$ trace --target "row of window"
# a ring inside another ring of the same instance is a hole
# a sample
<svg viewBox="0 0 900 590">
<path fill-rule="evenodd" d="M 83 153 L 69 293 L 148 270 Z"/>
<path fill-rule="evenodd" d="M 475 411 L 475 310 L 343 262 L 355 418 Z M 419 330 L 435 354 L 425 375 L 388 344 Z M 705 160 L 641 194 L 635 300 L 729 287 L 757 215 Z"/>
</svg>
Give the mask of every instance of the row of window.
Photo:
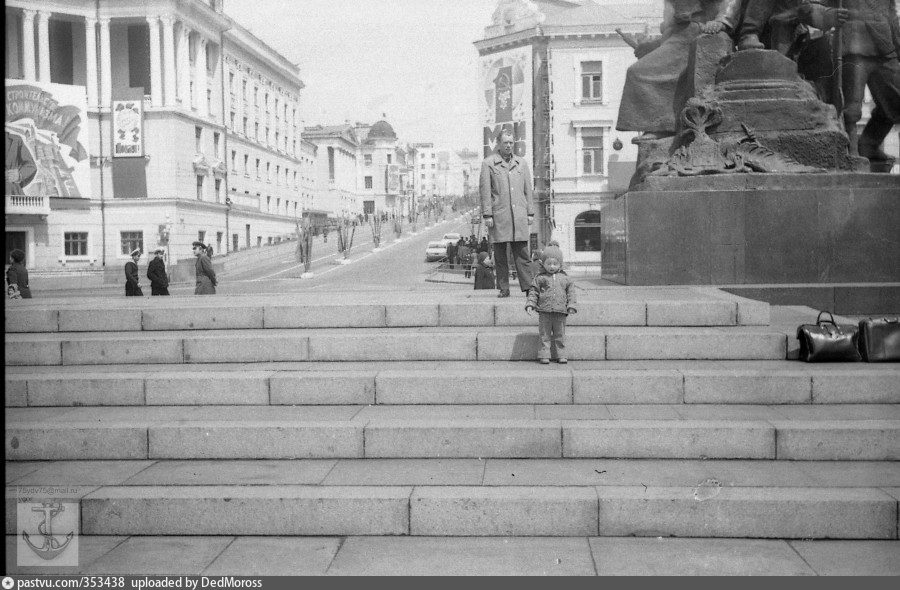
<svg viewBox="0 0 900 590">
<path fill-rule="evenodd" d="M 292 140 L 289 147 L 287 142 L 288 138 L 287 134 L 282 135 L 279 131 L 272 132 L 269 126 L 264 126 L 264 135 L 260 138 L 260 133 L 261 127 L 259 122 L 254 122 L 254 130 L 252 136 L 248 131 L 248 117 L 243 117 L 240 132 L 243 136 L 262 144 L 272 146 L 276 149 L 289 154 L 296 156 L 297 150 L 297 139 Z M 236 113 L 231 111 L 229 122 L 229 130 L 235 133 L 239 133 L 236 124 Z M 298 129 L 295 126 L 293 130 L 295 137 L 299 135 Z"/>
<path fill-rule="evenodd" d="M 313 179 L 308 176 L 301 176 L 296 169 L 292 170 L 286 166 L 274 165 L 274 181 L 277 186 L 285 185 L 283 186 L 297 190 L 300 188 L 300 180 L 307 184 L 312 184 Z M 272 172 L 273 170 L 272 163 L 268 161 L 265 162 L 265 178 L 262 174 L 262 167 L 263 163 L 260 158 L 255 158 L 253 167 L 251 169 L 251 160 L 249 154 L 243 154 L 243 174 L 247 177 L 252 177 L 251 171 L 255 171 L 255 178 L 261 181 L 264 177 L 267 182 L 273 182 Z M 231 150 L 231 169 L 235 174 L 239 173 L 238 162 L 238 154 L 236 150 Z"/>
</svg>

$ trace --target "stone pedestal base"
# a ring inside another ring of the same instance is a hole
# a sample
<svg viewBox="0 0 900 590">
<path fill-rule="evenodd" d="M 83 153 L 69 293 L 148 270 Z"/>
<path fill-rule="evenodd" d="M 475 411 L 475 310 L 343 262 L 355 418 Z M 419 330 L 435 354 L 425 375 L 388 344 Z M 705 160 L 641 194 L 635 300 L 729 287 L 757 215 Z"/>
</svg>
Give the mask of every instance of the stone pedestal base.
<svg viewBox="0 0 900 590">
<path fill-rule="evenodd" d="M 605 279 L 628 285 L 716 285 L 900 283 L 900 175 L 852 174 L 749 174 L 692 178 L 650 178 L 603 209 L 602 273 Z"/>
</svg>

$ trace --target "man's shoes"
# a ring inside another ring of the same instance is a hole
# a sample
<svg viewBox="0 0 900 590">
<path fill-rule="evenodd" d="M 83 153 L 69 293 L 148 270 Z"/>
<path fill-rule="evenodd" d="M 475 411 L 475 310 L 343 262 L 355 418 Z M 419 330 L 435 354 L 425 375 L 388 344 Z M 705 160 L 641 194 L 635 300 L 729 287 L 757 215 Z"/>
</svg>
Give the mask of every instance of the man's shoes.
<svg viewBox="0 0 900 590">
<path fill-rule="evenodd" d="M 550 360 L 546 358 L 543 358 L 539 359 L 540 364 L 544 364 L 545 365 L 550 364 Z"/>
<path fill-rule="evenodd" d="M 510 291 L 508 290 L 501 290 L 498 295 L 498 298 L 503 298 L 510 297 Z"/>
<path fill-rule="evenodd" d="M 567 358 L 559 358 L 557 362 L 560 364 L 567 364 Z"/>
</svg>

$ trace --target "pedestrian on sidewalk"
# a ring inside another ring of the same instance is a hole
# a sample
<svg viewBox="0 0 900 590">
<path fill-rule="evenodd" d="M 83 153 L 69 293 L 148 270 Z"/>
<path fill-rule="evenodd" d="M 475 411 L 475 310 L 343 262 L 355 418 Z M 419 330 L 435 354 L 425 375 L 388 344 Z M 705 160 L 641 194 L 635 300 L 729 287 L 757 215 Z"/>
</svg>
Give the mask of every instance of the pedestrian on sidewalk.
<svg viewBox="0 0 900 590">
<path fill-rule="evenodd" d="M 496 266 L 496 275 L 500 297 L 509 297 L 510 267 L 507 256 L 508 249 L 514 261 L 520 288 L 524 294 L 528 291 L 532 278 L 529 266 L 528 244 L 534 217 L 531 172 L 527 160 L 513 153 L 515 141 L 512 130 L 506 129 L 501 132 L 497 145 L 497 151 L 483 160 L 480 175 L 480 196 L 482 215 L 494 248 L 493 256 Z"/>
<path fill-rule="evenodd" d="M 10 260 L 11 264 L 6 274 L 6 278 L 8 287 L 8 294 L 9 298 L 20 298 L 25 299 L 32 298 L 29 285 L 28 273 L 25 267 L 25 252 L 20 249 L 15 249 L 10 252 Z M 9 292 L 14 288 L 13 294 Z M 13 296 L 17 293 L 18 297 Z"/>
<path fill-rule="evenodd" d="M 327 226 L 324 226 L 322 231 L 323 239 L 323 243 L 327 243 L 328 231 L 328 230 Z"/>
<path fill-rule="evenodd" d="M 538 357 L 540 364 L 549 364 L 551 356 L 551 345 L 555 348 L 558 363 L 567 364 L 567 355 L 565 347 L 565 327 L 568 314 L 576 313 L 576 303 L 575 284 L 562 269 L 563 259 L 562 253 L 556 241 L 550 241 L 540 256 L 541 272 L 533 280 L 527 296 L 526 312 L 530 315 L 536 310 L 539 315 L 539 331 L 541 342 Z"/>
<path fill-rule="evenodd" d="M 151 283 L 151 296 L 168 296 L 168 279 L 163 258 L 164 250 L 160 248 L 155 251 L 155 257 L 150 262 L 148 267 L 147 276 Z"/>
<path fill-rule="evenodd" d="M 208 295 L 217 293 L 215 289 L 217 283 L 216 276 L 211 262 L 209 258 L 206 254 L 206 247 L 202 242 L 196 241 L 192 243 L 194 255 L 197 257 L 195 268 L 196 283 L 195 290 L 195 295 Z"/>
<path fill-rule="evenodd" d="M 461 238 L 462 244 L 458 246 L 458 251 L 457 256 L 464 270 L 464 274 L 465 278 L 471 278 L 472 274 L 473 260 L 472 251 L 468 244 Z"/>
<path fill-rule="evenodd" d="M 142 253 L 140 249 L 133 249 L 130 254 L 132 259 L 125 264 L 125 275 L 126 279 L 125 288 L 125 296 L 144 296 L 139 285 L 138 262 Z"/>
<path fill-rule="evenodd" d="M 457 250 L 457 244 L 451 241 L 447 245 L 446 250 L 446 254 L 448 261 L 450 270 L 454 269 L 454 264 L 456 260 Z"/>
<path fill-rule="evenodd" d="M 477 261 L 475 271 L 474 290 L 490 290 L 495 289 L 495 280 L 493 268 L 493 264 L 487 252 L 479 252 L 477 256 Z"/>
<path fill-rule="evenodd" d="M 489 252 L 491 248 L 487 238 L 487 236 L 483 236 L 478 246 L 478 252 Z"/>
</svg>

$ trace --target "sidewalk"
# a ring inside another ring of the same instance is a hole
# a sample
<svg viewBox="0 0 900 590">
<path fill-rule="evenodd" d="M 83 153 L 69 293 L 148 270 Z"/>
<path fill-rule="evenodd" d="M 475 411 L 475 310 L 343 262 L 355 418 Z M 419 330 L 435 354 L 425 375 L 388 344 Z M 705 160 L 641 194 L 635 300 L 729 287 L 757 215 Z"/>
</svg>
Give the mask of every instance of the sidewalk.
<svg viewBox="0 0 900 590">
<path fill-rule="evenodd" d="M 900 576 L 900 541 L 813 541 L 745 539 L 573 537 L 234 537 L 230 536 L 164 537 L 80 537 L 80 566 L 74 568 L 16 567 L 16 537 L 6 536 L 8 574 L 56 573 L 60 574 L 277 575 L 401 575 L 405 576 L 454 575 L 604 576 L 609 575 L 793 575 Z"/>
</svg>

